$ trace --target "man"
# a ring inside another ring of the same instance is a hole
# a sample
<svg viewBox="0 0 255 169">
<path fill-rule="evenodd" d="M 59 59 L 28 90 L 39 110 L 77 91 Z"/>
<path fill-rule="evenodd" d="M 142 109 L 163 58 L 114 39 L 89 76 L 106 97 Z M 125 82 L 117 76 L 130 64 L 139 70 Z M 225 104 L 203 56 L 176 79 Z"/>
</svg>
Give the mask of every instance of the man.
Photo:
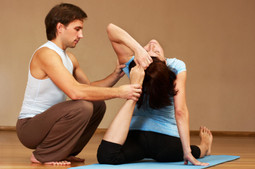
<svg viewBox="0 0 255 169">
<path fill-rule="evenodd" d="M 33 55 L 30 63 L 27 86 L 22 107 L 17 124 L 17 134 L 22 144 L 29 148 L 34 149 L 31 158 L 31 162 L 56 165 L 69 165 L 71 161 L 79 161 L 83 162 L 85 160 L 76 157 L 82 150 L 92 136 L 102 119 L 105 112 L 105 104 L 102 100 L 116 98 L 120 98 L 136 100 L 140 97 L 141 87 L 139 84 L 125 85 L 115 88 L 111 87 L 124 75 L 121 69 L 126 66 L 118 65 L 114 72 L 104 79 L 96 82 L 90 82 L 87 77 L 81 69 L 77 60 L 74 55 L 66 51 L 67 48 L 74 48 L 83 36 L 82 32 L 84 19 L 87 17 L 86 13 L 76 6 L 71 4 L 62 3 L 53 7 L 46 17 L 45 22 L 48 42 L 35 51 Z M 66 102 L 66 95 L 72 100 Z"/>
</svg>

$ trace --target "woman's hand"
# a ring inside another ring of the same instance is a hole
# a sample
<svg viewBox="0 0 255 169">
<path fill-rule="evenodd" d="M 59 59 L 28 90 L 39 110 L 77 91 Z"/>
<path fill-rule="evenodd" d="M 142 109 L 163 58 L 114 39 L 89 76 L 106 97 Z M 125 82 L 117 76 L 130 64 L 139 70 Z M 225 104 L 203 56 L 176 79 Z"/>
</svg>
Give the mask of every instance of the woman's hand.
<svg viewBox="0 0 255 169">
<path fill-rule="evenodd" d="M 136 64 L 141 66 L 145 71 L 153 61 L 151 57 L 145 49 L 141 47 L 140 49 L 135 52 L 135 58 L 134 60 Z"/>
<path fill-rule="evenodd" d="M 188 163 L 189 162 L 190 162 L 194 165 L 204 166 L 208 166 L 209 164 L 210 163 L 205 163 L 201 162 L 194 158 L 192 154 L 190 153 L 189 152 L 186 156 L 184 153 L 184 164 L 187 165 Z"/>
<path fill-rule="evenodd" d="M 145 72 L 143 68 L 141 67 L 143 66 L 137 65 L 131 69 L 130 74 L 130 78 L 131 84 L 138 84 L 142 86 L 145 74 Z"/>
</svg>

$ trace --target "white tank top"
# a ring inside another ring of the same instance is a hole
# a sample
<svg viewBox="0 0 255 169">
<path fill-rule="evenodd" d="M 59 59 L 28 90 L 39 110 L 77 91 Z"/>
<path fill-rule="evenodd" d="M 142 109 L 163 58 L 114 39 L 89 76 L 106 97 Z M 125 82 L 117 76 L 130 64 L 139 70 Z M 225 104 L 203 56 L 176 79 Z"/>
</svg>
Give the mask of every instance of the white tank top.
<svg viewBox="0 0 255 169">
<path fill-rule="evenodd" d="M 64 92 L 57 87 L 52 81 L 50 78 L 44 79 L 37 79 L 32 76 L 29 67 L 28 79 L 25 93 L 23 103 L 19 117 L 19 119 L 34 117 L 34 116 L 43 112 L 54 105 L 58 103 L 62 102 L 66 100 L 66 96 Z M 58 54 L 61 58 L 64 65 L 72 75 L 73 73 L 73 66 L 72 62 L 68 56 L 65 52 L 65 51 L 58 47 L 57 45 L 50 41 L 49 41 L 43 45 L 36 50 L 36 51 L 43 47 L 46 47 L 53 50 L 58 53 Z"/>
</svg>

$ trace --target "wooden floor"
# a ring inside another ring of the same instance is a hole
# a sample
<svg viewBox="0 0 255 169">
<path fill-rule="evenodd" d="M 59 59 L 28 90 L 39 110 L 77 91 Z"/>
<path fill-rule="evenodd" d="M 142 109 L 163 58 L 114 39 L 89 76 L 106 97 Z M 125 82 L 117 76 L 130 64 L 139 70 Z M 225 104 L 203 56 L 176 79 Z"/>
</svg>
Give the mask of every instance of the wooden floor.
<svg viewBox="0 0 255 169">
<path fill-rule="evenodd" d="M 211 168 L 216 169 L 255 169 L 255 137 L 236 137 L 230 136 L 226 137 L 222 136 L 215 136 L 212 150 L 214 155 L 237 155 L 242 157 L 237 160 L 219 165 Z M 60 167 L 40 165 L 34 165 L 30 163 L 29 159 L 32 151 L 24 147 L 19 141 L 16 135 L 15 131 L 0 131 L 0 169 L 19 169 L 50 168 L 65 169 L 71 167 Z M 72 167 L 76 166 L 87 165 L 97 163 L 96 158 L 96 151 L 99 144 L 102 138 L 103 134 L 102 132 L 97 132 L 93 137 L 89 143 L 85 148 L 78 156 L 86 159 L 85 163 L 75 163 L 70 166 Z M 198 144 L 199 140 L 198 136 L 191 136 L 191 144 Z"/>
</svg>

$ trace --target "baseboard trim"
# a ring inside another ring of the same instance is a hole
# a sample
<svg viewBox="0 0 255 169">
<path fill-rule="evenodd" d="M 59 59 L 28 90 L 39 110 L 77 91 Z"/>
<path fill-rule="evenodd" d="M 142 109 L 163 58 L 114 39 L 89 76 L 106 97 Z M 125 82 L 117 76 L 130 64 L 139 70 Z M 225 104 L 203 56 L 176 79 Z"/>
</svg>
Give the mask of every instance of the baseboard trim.
<svg viewBox="0 0 255 169">
<path fill-rule="evenodd" d="M 0 131 L 16 131 L 16 127 L 14 126 L 0 126 Z"/>
<path fill-rule="evenodd" d="M 255 137 L 255 132 L 238 131 L 237 131 L 212 131 L 213 136 L 233 136 L 248 137 Z M 191 132 L 190 130 L 190 135 L 193 136 L 197 136 L 199 135 L 199 131 L 192 130 Z M 96 132 L 97 133 L 105 133 L 107 129 L 98 128 Z"/>
<path fill-rule="evenodd" d="M 238 131 L 212 131 L 213 136 L 232 136 L 249 137 L 255 137 L 255 132 Z M 0 126 L 0 131 L 16 131 L 16 127 L 14 126 Z M 104 134 L 105 133 L 107 129 L 103 128 L 98 128 L 96 131 L 96 133 L 100 134 Z M 192 130 L 191 132 L 190 130 L 190 134 L 191 136 L 195 136 L 199 135 L 199 131 Z"/>
<path fill-rule="evenodd" d="M 255 132 L 238 131 L 211 131 L 214 137 L 215 136 L 233 136 L 248 137 L 255 137 Z M 199 135 L 199 131 L 190 131 L 190 135 L 193 136 L 197 136 Z"/>
<path fill-rule="evenodd" d="M 96 131 L 96 133 L 101 134 L 101 133 L 104 134 L 105 133 L 107 129 L 103 128 L 98 128 Z"/>
</svg>

